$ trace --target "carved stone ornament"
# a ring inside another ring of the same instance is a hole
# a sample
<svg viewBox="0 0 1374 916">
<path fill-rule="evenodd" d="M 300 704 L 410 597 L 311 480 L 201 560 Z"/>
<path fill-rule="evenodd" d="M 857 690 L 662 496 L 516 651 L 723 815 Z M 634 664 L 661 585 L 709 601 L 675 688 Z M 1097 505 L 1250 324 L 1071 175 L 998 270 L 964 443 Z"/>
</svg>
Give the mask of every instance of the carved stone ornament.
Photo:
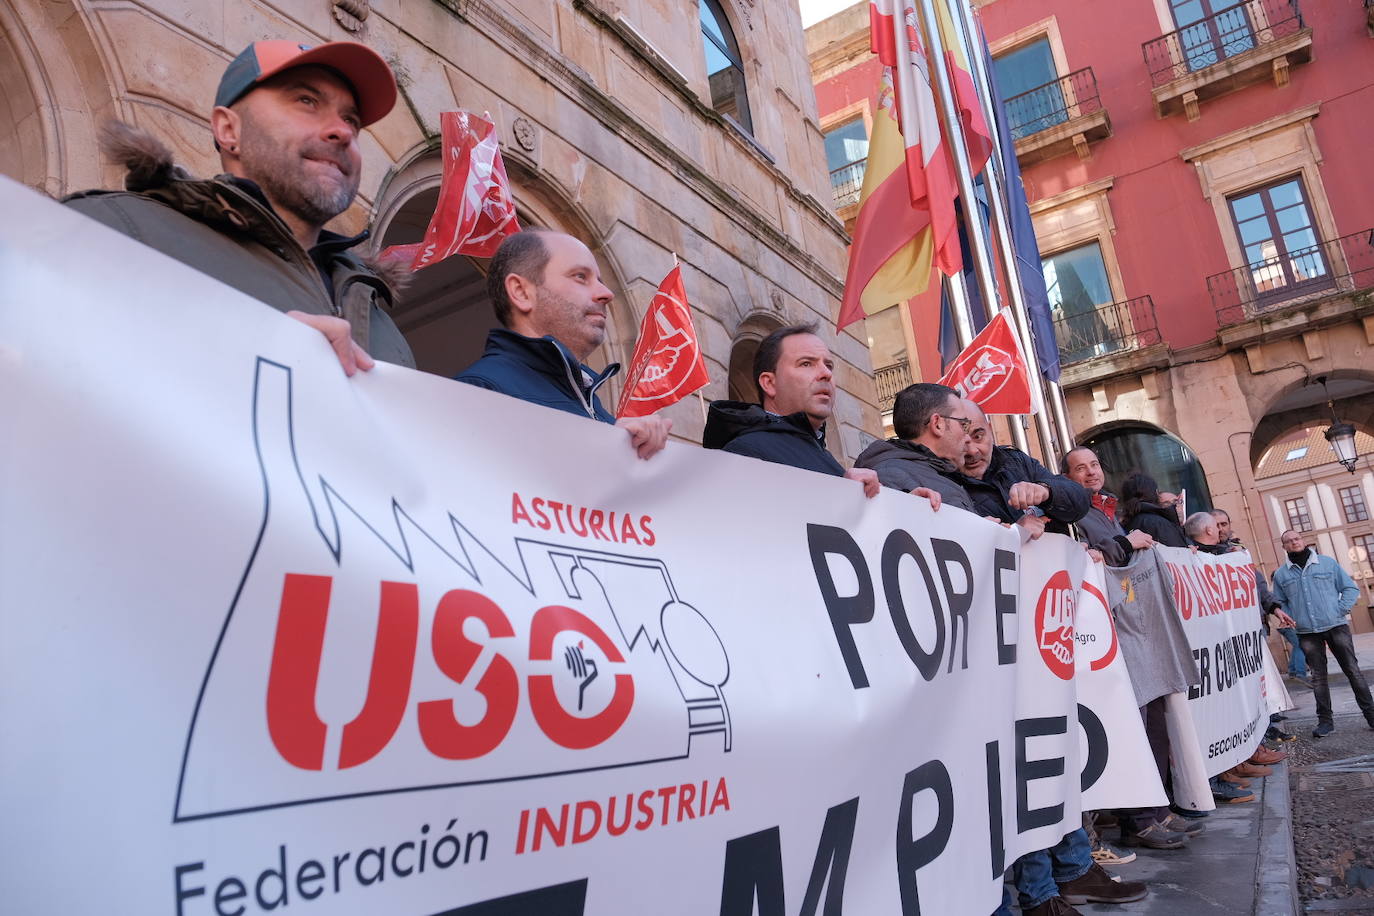
<svg viewBox="0 0 1374 916">
<path fill-rule="evenodd" d="M 753 15 L 757 0 L 738 0 L 737 5 L 747 27 L 752 30 L 754 28 L 753 19 Z"/>
<path fill-rule="evenodd" d="M 512 124 L 513 135 L 520 148 L 527 152 L 534 152 L 536 144 L 536 133 L 534 125 L 525 117 L 517 117 Z"/>
<path fill-rule="evenodd" d="M 333 0 L 332 9 L 335 19 L 347 30 L 355 33 L 361 31 L 370 11 L 369 6 L 369 0 Z"/>
</svg>

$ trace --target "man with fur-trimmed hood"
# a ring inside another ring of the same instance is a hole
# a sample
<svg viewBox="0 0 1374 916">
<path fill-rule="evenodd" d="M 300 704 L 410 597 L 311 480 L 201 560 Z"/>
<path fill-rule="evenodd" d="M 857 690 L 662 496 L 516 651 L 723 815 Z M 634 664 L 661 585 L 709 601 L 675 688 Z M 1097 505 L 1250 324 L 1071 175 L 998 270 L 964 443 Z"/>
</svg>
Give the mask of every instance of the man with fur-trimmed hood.
<svg viewBox="0 0 1374 916">
<path fill-rule="evenodd" d="M 85 191 L 64 199 L 66 204 L 323 332 L 348 373 L 373 366 L 372 357 L 413 368 L 415 362 L 408 344 L 384 309 L 391 306 L 394 292 L 378 271 L 348 250 L 367 239 L 367 232 L 348 238 L 324 230 L 324 225 L 351 205 L 362 173 L 358 133 L 390 112 L 398 93 L 389 67 L 375 52 L 360 44 L 339 41 L 312 48 L 290 41 L 262 41 L 249 46 L 225 69 L 209 121 L 225 173 L 210 179 L 195 179 L 174 164 L 168 147 L 141 130 L 119 123 L 108 124 L 101 139 L 104 150 L 127 168 L 126 191 Z"/>
</svg>

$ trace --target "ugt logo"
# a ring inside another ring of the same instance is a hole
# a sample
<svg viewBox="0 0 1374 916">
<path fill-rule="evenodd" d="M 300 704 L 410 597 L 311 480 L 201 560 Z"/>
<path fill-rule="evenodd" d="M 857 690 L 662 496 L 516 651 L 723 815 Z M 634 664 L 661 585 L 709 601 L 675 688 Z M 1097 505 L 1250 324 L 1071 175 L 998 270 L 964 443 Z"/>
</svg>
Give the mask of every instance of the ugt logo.
<svg viewBox="0 0 1374 916">
<path fill-rule="evenodd" d="M 188 734 L 173 818 L 179 821 L 369 794 L 517 779 L 683 757 L 708 736 L 728 753 L 733 735 L 724 687 L 730 675 L 726 650 L 705 616 L 682 599 L 662 560 L 519 538 L 500 556 L 449 511 L 430 507 L 423 524 L 383 490 L 356 485 L 349 501 L 321 475 L 307 475 L 297 454 L 289 369 L 260 358 L 255 378 L 252 428 L 264 486 L 262 523 L 208 666 Z"/>
<path fill-rule="evenodd" d="M 1035 621 L 1036 643 L 1045 664 L 1056 677 L 1067 681 L 1073 678 L 1075 669 L 1074 648 L 1074 629 L 1076 589 L 1068 571 L 1058 570 L 1049 578 L 1037 602 Z"/>
</svg>

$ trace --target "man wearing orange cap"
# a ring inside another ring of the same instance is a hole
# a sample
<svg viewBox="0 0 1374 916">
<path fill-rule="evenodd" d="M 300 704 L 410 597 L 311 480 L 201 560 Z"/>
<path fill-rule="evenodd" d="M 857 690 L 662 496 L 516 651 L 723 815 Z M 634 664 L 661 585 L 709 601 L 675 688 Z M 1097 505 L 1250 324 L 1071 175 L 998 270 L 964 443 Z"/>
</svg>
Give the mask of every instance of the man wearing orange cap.
<svg viewBox="0 0 1374 916">
<path fill-rule="evenodd" d="M 145 132 L 121 123 L 108 124 L 101 139 L 104 150 L 128 169 L 125 191 L 87 191 L 67 197 L 66 204 L 323 332 L 347 373 L 372 367 L 372 357 L 407 366 L 415 365 L 408 343 L 386 312 L 393 300 L 392 290 L 378 272 L 348 250 L 367 239 L 367 232 L 349 238 L 324 230 L 325 224 L 348 208 L 356 195 L 361 172 L 359 132 L 391 111 L 397 94 L 394 76 L 382 58 L 361 43 L 333 42 L 312 48 L 290 41 L 261 41 L 249 46 L 230 63 L 220 82 L 209 121 L 224 173 L 210 179 L 194 179 L 173 163 L 169 148 Z"/>
</svg>

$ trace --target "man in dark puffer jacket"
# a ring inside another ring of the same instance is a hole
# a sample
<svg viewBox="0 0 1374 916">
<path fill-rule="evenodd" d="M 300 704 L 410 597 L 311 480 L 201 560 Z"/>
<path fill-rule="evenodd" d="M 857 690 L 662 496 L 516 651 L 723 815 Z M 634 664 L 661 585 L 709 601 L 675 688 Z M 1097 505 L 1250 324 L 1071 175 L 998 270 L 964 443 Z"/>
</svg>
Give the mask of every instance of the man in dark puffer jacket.
<svg viewBox="0 0 1374 916">
<path fill-rule="evenodd" d="M 412 368 L 415 362 L 407 342 L 386 312 L 393 303 L 393 291 L 376 269 L 349 251 L 367 239 L 367 232 L 348 238 L 323 230 L 324 225 L 348 207 L 356 194 L 362 166 L 358 137 L 363 127 L 385 116 L 395 103 L 396 87 L 388 65 L 368 47 L 350 42 L 327 43 L 311 49 L 291 41 L 262 41 L 249 46 L 226 69 L 217 92 L 210 122 L 224 172 L 211 179 L 195 179 L 174 164 L 168 147 L 141 130 L 118 123 L 107 125 L 101 140 L 105 152 L 128 169 L 124 191 L 86 191 L 68 196 L 66 205 L 239 290 L 324 333 L 347 373 L 371 367 L 373 357 Z"/>
<path fill-rule="evenodd" d="M 979 513 L 1013 523 L 1020 521 L 1027 510 L 1036 509 L 1049 521 L 1048 530 L 1068 534 L 1067 524 L 1078 522 L 1087 514 L 1091 504 L 1088 492 L 1079 484 L 1063 476 L 1051 472 L 1032 457 L 1012 447 L 995 445 L 986 414 L 973 402 L 965 400 L 966 414 L 974 419 L 961 467 L 965 486 Z"/>
<path fill-rule="evenodd" d="M 761 342 L 754 361 L 754 376 L 761 404 L 717 400 L 711 404 L 703 439 L 703 446 L 833 476 L 841 476 L 862 482 L 866 496 L 875 496 L 881 489 L 875 472 L 858 468 L 847 471 L 825 446 L 825 426 L 832 412 L 835 395 L 833 376 L 834 359 L 825 343 L 816 333 L 816 324 L 803 324 L 778 329 Z M 933 508 L 939 508 L 939 497 L 926 489 L 915 494 L 930 499 Z"/>
</svg>

